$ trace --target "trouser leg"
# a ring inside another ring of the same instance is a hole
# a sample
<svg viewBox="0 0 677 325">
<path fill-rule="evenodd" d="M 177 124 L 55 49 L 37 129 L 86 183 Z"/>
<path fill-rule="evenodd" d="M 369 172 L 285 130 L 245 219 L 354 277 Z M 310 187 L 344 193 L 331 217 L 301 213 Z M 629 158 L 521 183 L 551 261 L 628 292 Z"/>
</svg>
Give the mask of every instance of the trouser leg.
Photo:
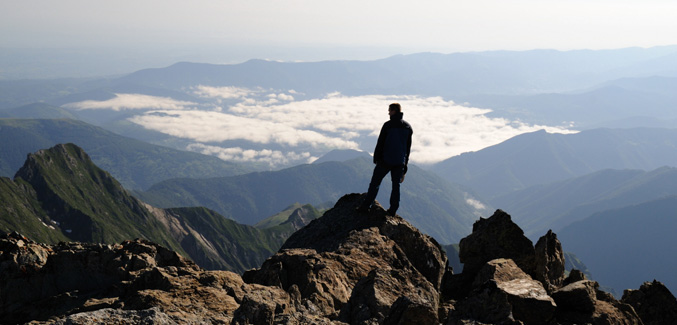
<svg viewBox="0 0 677 325">
<path fill-rule="evenodd" d="M 393 214 L 397 211 L 399 207 L 400 195 L 400 180 L 403 174 L 403 166 L 398 166 L 391 168 L 390 173 L 391 174 L 392 188 L 390 199 L 390 206 L 389 210 Z"/>
<path fill-rule="evenodd" d="M 373 172 L 366 198 L 362 206 L 369 208 L 374 202 L 379 190 L 381 182 L 386 175 L 389 171 L 388 169 L 380 165 L 376 165 Z"/>
</svg>

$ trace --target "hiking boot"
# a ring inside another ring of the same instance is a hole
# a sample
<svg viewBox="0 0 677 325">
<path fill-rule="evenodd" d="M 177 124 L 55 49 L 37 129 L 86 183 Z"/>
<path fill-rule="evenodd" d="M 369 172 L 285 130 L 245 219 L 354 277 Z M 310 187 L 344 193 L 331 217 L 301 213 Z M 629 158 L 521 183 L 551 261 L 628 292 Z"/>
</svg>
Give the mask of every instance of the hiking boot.
<svg viewBox="0 0 677 325">
<path fill-rule="evenodd" d="M 396 210 L 389 209 L 386 211 L 386 215 L 389 216 L 395 216 L 396 214 Z"/>
</svg>

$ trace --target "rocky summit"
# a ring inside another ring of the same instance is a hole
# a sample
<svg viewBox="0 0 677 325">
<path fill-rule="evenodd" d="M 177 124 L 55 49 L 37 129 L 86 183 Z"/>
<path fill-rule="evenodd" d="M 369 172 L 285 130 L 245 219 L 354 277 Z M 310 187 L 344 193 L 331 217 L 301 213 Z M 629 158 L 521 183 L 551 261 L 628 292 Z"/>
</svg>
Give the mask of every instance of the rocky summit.
<svg viewBox="0 0 677 325">
<path fill-rule="evenodd" d="M 361 199 L 361 194 L 349 194 L 340 199 L 332 209 L 292 235 L 278 252 L 266 260 L 260 268 L 247 271 L 241 276 L 233 272 L 205 270 L 171 250 L 145 240 L 132 240 L 113 245 L 75 243 L 39 244 L 15 232 L 0 238 L 0 323 L 63 324 L 431 324 L 669 324 L 677 322 L 677 300 L 659 281 L 647 282 L 637 290 L 627 290 L 620 301 L 600 290 L 599 285 L 576 270 L 565 276 L 563 251 L 555 233 L 548 232 L 534 246 L 505 212 L 498 210 L 490 217 L 476 221 L 472 233 L 461 241 L 459 254 L 465 268 L 462 273 L 454 274 L 440 245 L 398 216 L 390 217 L 379 205 L 368 214 L 354 211 Z"/>
</svg>

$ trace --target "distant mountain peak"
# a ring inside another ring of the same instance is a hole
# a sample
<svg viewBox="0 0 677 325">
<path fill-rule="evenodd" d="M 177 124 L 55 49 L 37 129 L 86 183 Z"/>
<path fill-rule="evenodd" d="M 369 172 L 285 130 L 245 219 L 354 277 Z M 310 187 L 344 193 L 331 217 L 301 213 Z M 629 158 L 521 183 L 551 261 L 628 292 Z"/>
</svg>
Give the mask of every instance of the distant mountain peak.
<svg viewBox="0 0 677 325">
<path fill-rule="evenodd" d="M 302 220 L 297 220 L 296 229 L 289 227 L 263 231 L 250 226 L 238 224 L 206 208 L 192 207 L 162 209 L 151 206 L 133 197 L 108 173 L 95 165 L 84 150 L 72 143 L 61 144 L 29 154 L 23 166 L 16 174 L 15 179 L 0 178 L 0 232 L 20 231 L 28 236 L 46 243 L 73 241 L 110 244 L 136 238 L 141 238 L 160 243 L 179 253 L 191 258 L 202 267 L 210 269 L 225 269 L 241 272 L 259 264 L 277 249 L 291 232 L 301 227 Z M 312 218 L 312 210 L 305 217 Z"/>
<path fill-rule="evenodd" d="M 94 165 L 85 151 L 72 143 L 61 144 L 29 154 L 23 167 L 16 173 L 15 178 L 20 178 L 32 185 L 50 218 L 60 224 L 62 230 L 68 232 L 69 237 L 82 241 L 113 242 L 125 239 L 115 230 L 126 229 L 132 234 L 143 237 L 141 231 L 134 231 L 142 220 L 148 221 L 150 214 L 139 201 L 132 197 L 110 174 Z"/>
</svg>

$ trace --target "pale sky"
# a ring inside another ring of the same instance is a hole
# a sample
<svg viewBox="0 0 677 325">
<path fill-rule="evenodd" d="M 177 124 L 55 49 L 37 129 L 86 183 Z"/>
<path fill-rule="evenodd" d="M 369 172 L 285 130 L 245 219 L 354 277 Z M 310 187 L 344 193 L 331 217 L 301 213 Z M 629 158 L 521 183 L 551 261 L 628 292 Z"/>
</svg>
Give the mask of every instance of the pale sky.
<svg viewBox="0 0 677 325">
<path fill-rule="evenodd" d="M 68 71 L 77 68 L 93 73 L 96 68 L 111 66 L 127 57 L 148 57 L 153 65 L 160 67 L 183 61 L 215 63 L 239 63 L 253 58 L 292 61 L 310 61 L 340 59 L 377 59 L 399 54 L 426 52 L 446 53 L 490 50 L 573 49 L 609 49 L 677 45 L 677 0 L 452 0 L 444 1 L 422 0 L 409 1 L 393 0 L 123 0 L 108 1 L 78 0 L 0 0 L 0 48 L 78 48 L 72 53 L 89 55 L 69 62 L 47 50 L 38 52 L 53 58 L 51 63 Z M 145 127 L 195 141 L 193 150 L 204 151 L 230 159 L 269 161 L 309 159 L 323 148 L 346 148 L 372 150 L 373 144 L 366 145 L 358 140 L 379 127 L 385 117 L 385 111 L 369 119 L 360 114 L 366 109 L 394 100 L 403 102 L 411 108 L 408 115 L 413 124 L 434 126 L 438 121 L 457 126 L 452 133 L 444 126 L 419 129 L 415 134 L 419 149 L 411 157 L 418 163 L 432 163 L 460 153 L 480 149 L 522 133 L 544 128 L 485 116 L 485 111 L 437 98 L 382 98 L 377 96 L 351 97 L 334 96 L 297 102 L 292 94 L 267 94 L 264 102 L 251 99 L 248 90 L 203 88 L 195 90 L 203 97 L 235 96 L 244 100 L 242 105 L 206 110 L 192 108 L 197 104 L 134 94 L 120 94 L 110 101 L 75 103 L 74 107 L 85 109 L 152 109 L 157 111 L 136 115 L 132 121 Z M 352 125 L 337 129 L 321 129 L 322 120 L 314 121 L 314 127 L 294 123 L 309 116 L 309 107 L 314 108 L 325 107 L 324 118 L 336 106 L 335 119 L 353 121 L 357 113 L 364 125 Z M 259 144 L 271 144 L 270 149 L 260 151 L 212 146 L 213 141 L 244 140 Z M 5 69 L 21 77 L 24 71 L 41 70 L 19 54 L 11 56 L 17 63 L 6 62 Z M 101 48 L 114 52 L 123 49 L 144 49 L 148 52 L 130 51 L 101 64 L 86 65 L 84 61 L 103 57 Z M 234 129 L 233 125 L 246 125 L 226 139 L 211 139 L 214 130 Z M 126 66 L 120 73 L 152 67 L 145 61 Z M 432 120 L 416 120 L 429 116 Z M 567 132 L 563 128 L 550 131 Z"/>
<path fill-rule="evenodd" d="M 422 52 L 439 52 L 443 53 L 490 50 L 570 49 L 606 49 L 636 46 L 645 47 L 677 44 L 677 0 L 484 0 L 444 1 L 422 0 L 407 1 L 393 0 L 169 0 L 127 0 L 105 1 L 81 0 L 0 0 L 0 47 L 102 47 L 119 48 L 143 46 L 149 49 L 171 47 L 197 50 L 208 47 L 226 47 L 234 51 L 246 51 L 254 58 L 264 58 L 268 55 L 286 56 L 272 59 L 305 60 L 304 51 L 319 53 L 317 49 L 326 48 L 325 56 L 331 56 L 331 50 L 353 52 L 368 59 L 376 53 L 381 56 Z"/>
</svg>

